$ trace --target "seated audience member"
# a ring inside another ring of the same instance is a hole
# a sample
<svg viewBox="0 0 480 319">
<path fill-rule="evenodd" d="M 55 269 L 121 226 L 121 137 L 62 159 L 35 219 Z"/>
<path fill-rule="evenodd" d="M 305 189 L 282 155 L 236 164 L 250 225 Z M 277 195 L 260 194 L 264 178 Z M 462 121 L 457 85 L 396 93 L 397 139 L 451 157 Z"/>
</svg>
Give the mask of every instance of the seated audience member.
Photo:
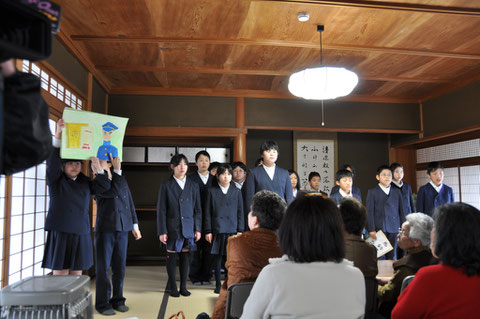
<svg viewBox="0 0 480 319">
<path fill-rule="evenodd" d="M 412 213 L 406 216 L 406 220 L 403 224 L 397 236 L 398 246 L 402 249 L 407 252 L 407 255 L 393 263 L 394 274 L 391 280 L 387 282 L 380 282 L 383 286 L 378 286 L 379 308 L 379 312 L 386 317 L 390 319 L 390 314 L 400 293 L 401 286 L 404 278 L 408 276 L 413 275 L 422 267 L 437 263 L 433 257 L 430 248 L 430 235 L 433 225 L 433 219 L 428 215 L 421 213 Z"/>
<path fill-rule="evenodd" d="M 371 313 L 376 311 L 377 285 L 376 277 L 378 272 L 377 257 L 377 251 L 374 246 L 364 241 L 362 236 L 362 232 L 366 224 L 367 214 L 365 207 L 356 199 L 351 197 L 341 199 L 339 208 L 344 224 L 345 254 L 345 258 L 353 262 L 355 267 L 359 268 L 364 275 L 366 288 L 366 312 Z"/>
<path fill-rule="evenodd" d="M 289 206 L 279 231 L 280 245 L 285 254 L 282 258 L 271 259 L 269 263 L 260 273 L 247 300 L 243 310 L 242 318 L 363 318 L 365 310 L 365 285 L 363 276 L 360 270 L 353 266 L 352 262 L 344 259 L 345 253 L 341 218 L 338 210 L 334 202 L 318 194 L 305 194 L 297 197 Z"/>
<path fill-rule="evenodd" d="M 365 207 L 357 200 L 353 198 L 346 198 L 341 200 L 339 208 L 344 223 L 345 239 L 345 258 L 349 260 L 353 261 L 355 267 L 358 267 L 366 278 L 375 278 L 378 272 L 377 259 L 377 251 L 374 246 L 364 241 L 362 237 L 362 232 L 366 224 L 367 214 Z"/>
<path fill-rule="evenodd" d="M 353 176 L 351 171 L 344 169 L 337 171 L 335 176 L 336 184 L 339 188 L 338 192 L 331 194 L 330 198 L 338 205 L 339 205 L 342 198 L 348 198 L 352 197 L 356 199 L 361 202 L 362 202 L 361 196 L 357 193 L 353 193 L 352 189 L 353 181 Z"/>
<path fill-rule="evenodd" d="M 225 265 L 228 271 L 228 274 L 221 288 L 219 297 L 216 303 L 212 317 L 214 319 L 221 319 L 225 318 L 225 313 L 227 289 L 232 284 L 244 282 L 254 282 L 262 268 L 268 264 L 268 259 L 272 257 L 280 257 L 282 253 L 279 247 L 278 238 L 275 232 L 278 228 L 280 224 L 287 206 L 285 201 L 272 191 L 264 190 L 256 193 L 253 197 L 251 210 L 248 216 L 248 221 L 251 231 L 235 236 L 229 238 L 227 246 L 227 260 Z"/>
<path fill-rule="evenodd" d="M 292 186 L 293 192 L 293 196 L 294 198 L 297 196 L 298 192 L 300 189 L 300 179 L 298 173 L 294 170 L 288 170 Z"/>
<path fill-rule="evenodd" d="M 431 234 L 431 246 L 433 255 L 440 260 L 440 264 L 424 267 L 417 272 L 415 278 L 399 297 L 396 305 L 392 312 L 392 318 L 396 319 L 403 318 L 413 319 L 418 318 L 479 318 L 480 312 L 479 308 L 480 292 L 480 211 L 474 207 L 463 203 L 456 203 L 438 207 L 435 211 L 433 230 Z"/>
</svg>

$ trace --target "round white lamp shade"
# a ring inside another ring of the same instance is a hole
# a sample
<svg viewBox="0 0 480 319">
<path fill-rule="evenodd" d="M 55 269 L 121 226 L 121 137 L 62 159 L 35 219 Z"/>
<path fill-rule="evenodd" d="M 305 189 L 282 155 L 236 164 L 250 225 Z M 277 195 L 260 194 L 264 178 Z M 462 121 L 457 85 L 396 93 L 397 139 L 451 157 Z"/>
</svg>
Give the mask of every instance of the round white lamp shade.
<svg viewBox="0 0 480 319">
<path fill-rule="evenodd" d="M 292 74 L 289 79 L 288 90 L 294 95 L 305 99 L 318 100 L 334 99 L 340 97 L 350 94 L 358 83 L 358 77 L 355 73 L 344 68 L 336 67 L 318 67 L 314 68 L 308 68 Z"/>
</svg>

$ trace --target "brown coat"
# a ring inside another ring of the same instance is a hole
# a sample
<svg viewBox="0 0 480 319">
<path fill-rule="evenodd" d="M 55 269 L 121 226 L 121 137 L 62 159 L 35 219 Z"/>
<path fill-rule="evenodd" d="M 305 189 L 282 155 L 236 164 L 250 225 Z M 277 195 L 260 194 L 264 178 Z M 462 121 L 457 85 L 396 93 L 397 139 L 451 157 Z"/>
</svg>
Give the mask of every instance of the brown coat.
<svg viewBox="0 0 480 319">
<path fill-rule="evenodd" d="M 359 236 L 351 234 L 345 234 L 345 258 L 353 262 L 355 267 L 359 268 L 362 272 L 365 278 L 375 278 L 378 272 L 377 259 L 377 252 L 376 248 L 372 245 L 366 242 Z"/>
<path fill-rule="evenodd" d="M 278 238 L 275 232 L 264 228 L 257 228 L 238 236 L 234 236 L 229 238 L 227 246 L 227 256 L 226 267 L 228 271 L 228 276 L 222 285 L 219 297 L 215 305 L 214 311 L 212 315 L 212 319 L 224 319 L 225 315 L 227 288 L 230 285 L 243 282 L 254 282 L 258 276 L 263 267 L 267 265 L 269 258 L 281 257 L 282 253 L 279 247 Z"/>
</svg>

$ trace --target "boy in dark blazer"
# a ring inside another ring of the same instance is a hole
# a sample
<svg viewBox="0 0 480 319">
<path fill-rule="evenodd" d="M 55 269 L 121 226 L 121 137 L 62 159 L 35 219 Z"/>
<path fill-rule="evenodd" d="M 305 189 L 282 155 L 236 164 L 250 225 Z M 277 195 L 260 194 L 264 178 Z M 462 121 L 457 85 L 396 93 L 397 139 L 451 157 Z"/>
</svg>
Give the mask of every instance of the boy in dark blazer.
<svg viewBox="0 0 480 319">
<path fill-rule="evenodd" d="M 355 176 L 355 172 L 354 168 L 350 165 L 348 164 L 344 164 L 342 168 L 342 169 L 350 171 L 352 175 L 352 193 L 355 194 L 357 199 L 362 197 L 360 189 L 357 186 L 353 185 L 354 180 Z M 335 184 L 330 193 L 330 197 L 331 199 L 333 195 L 339 192 L 339 186 Z"/>
<path fill-rule="evenodd" d="M 60 151 L 62 132 L 66 125 L 65 120 L 61 119 L 57 122 L 55 135 L 53 139 L 53 150 L 47 160 L 47 168 L 46 173 L 48 189 L 50 195 L 49 208 L 44 229 L 48 231 L 42 264 L 42 268 L 52 269 L 54 275 L 81 275 L 83 270 L 89 269 L 93 264 L 93 257 L 89 211 L 90 195 L 110 189 L 110 182 L 97 157 L 92 157 L 92 170 L 98 174 L 93 181 L 81 172 L 82 160 L 61 160 Z"/>
<path fill-rule="evenodd" d="M 320 190 L 321 181 L 321 177 L 319 173 L 315 171 L 311 172 L 310 171 L 308 178 L 308 183 L 311 189 L 311 192 L 318 193 L 326 197 L 328 196 L 328 194 Z"/>
<path fill-rule="evenodd" d="M 223 256 L 226 256 L 227 239 L 231 236 L 239 234 L 244 231 L 244 224 L 243 201 L 241 191 L 231 183 L 232 175 L 232 169 L 230 165 L 226 164 L 222 164 L 217 170 L 218 187 L 213 187 L 208 190 L 207 200 L 205 209 L 204 230 L 206 234 L 206 240 L 213 245 L 211 252 L 214 257 L 214 265 L 216 285 L 214 293 L 219 293 L 221 288 L 220 271 Z"/>
<path fill-rule="evenodd" d="M 354 197 L 362 203 L 361 196 L 357 194 L 352 191 L 353 180 L 353 176 L 350 171 L 345 169 L 340 169 L 342 170 L 337 171 L 335 178 L 336 178 L 336 184 L 339 188 L 339 191 L 331 195 L 330 198 L 339 206 L 342 198 Z"/>
<path fill-rule="evenodd" d="M 115 315 L 114 309 L 121 312 L 126 312 L 129 308 L 125 304 L 125 299 L 123 295 L 123 283 L 125 274 L 128 240 L 128 233 L 130 230 L 137 241 L 142 237 L 138 225 L 138 221 L 132 197 L 126 180 L 122 175 L 120 157 L 111 158 L 111 164 L 106 161 L 101 161 L 111 180 L 111 189 L 95 196 L 97 204 L 97 212 L 94 239 L 95 237 L 96 271 L 96 294 L 95 307 L 98 312 L 104 315 Z M 110 281 L 109 274 L 110 266 L 112 269 L 112 286 Z M 113 165 L 113 173 L 110 171 Z"/>
<path fill-rule="evenodd" d="M 194 285 L 209 285 L 210 283 L 212 263 L 212 257 L 210 253 L 212 245 L 205 240 L 205 233 L 203 233 L 201 238 L 197 243 L 197 249 L 192 252 L 192 257 L 189 276 L 190 279 Z M 206 198 L 207 198 L 208 190 L 213 184 L 216 177 L 209 172 L 210 162 L 210 156 L 208 152 L 203 150 L 198 152 L 195 156 L 195 160 L 197 168 L 197 171 L 187 176 L 188 179 L 196 183 L 199 187 L 201 206 L 203 215 L 202 219 L 204 219 Z"/>
<path fill-rule="evenodd" d="M 435 207 L 454 202 L 453 188 L 443 184 L 444 174 L 444 167 L 438 162 L 432 162 L 428 164 L 427 173 L 430 178 L 430 181 L 419 189 L 417 196 L 417 211 L 422 212 L 432 217 Z"/>
<path fill-rule="evenodd" d="M 188 296 L 191 294 L 186 287 L 189 265 L 189 251 L 195 248 L 195 241 L 199 240 L 201 236 L 202 224 L 202 215 L 200 195 L 198 185 L 186 177 L 188 166 L 188 161 L 185 155 L 181 154 L 177 154 L 171 158 L 170 166 L 173 171 L 172 177 L 160 186 L 157 204 L 157 231 L 159 239 L 166 249 L 167 257 L 168 289 L 171 297 Z M 176 279 L 176 255 L 179 254 L 180 280 L 180 291 L 177 290 Z"/>
<path fill-rule="evenodd" d="M 367 196 L 366 206 L 368 213 L 368 225 L 367 229 L 371 238 L 376 239 L 376 232 L 382 230 L 393 247 L 393 250 L 389 252 L 385 255 L 386 259 L 396 259 L 397 238 L 398 230 L 405 220 L 405 215 L 403 210 L 402 195 L 400 190 L 391 186 L 392 174 L 390 167 L 386 165 L 382 165 L 377 170 L 376 178 L 380 183 L 376 186 L 368 191 Z"/>
<path fill-rule="evenodd" d="M 244 213 L 248 216 L 252 200 L 254 194 L 261 190 L 269 190 L 274 192 L 277 194 L 289 204 L 293 201 L 293 191 L 288 171 L 278 167 L 275 164 L 278 158 L 279 150 L 278 144 L 274 141 L 265 141 L 260 148 L 260 153 L 262 157 L 263 164 L 252 169 L 248 172 L 246 182 Z"/>
</svg>

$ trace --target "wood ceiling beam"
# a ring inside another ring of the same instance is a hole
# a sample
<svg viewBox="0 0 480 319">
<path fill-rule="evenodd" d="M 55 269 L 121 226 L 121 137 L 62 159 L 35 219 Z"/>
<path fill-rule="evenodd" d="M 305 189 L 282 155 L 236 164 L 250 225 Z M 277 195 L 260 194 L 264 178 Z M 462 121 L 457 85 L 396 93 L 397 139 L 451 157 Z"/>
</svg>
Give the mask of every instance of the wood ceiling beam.
<svg viewBox="0 0 480 319">
<path fill-rule="evenodd" d="M 75 44 L 68 35 L 61 31 L 57 35 L 57 37 L 64 45 L 83 65 L 90 73 L 92 73 L 98 82 L 104 89 L 107 93 L 109 90 L 111 85 L 107 78 L 103 76 L 103 74 L 95 69 L 94 66 L 88 58 L 84 56 L 83 51 L 77 48 Z"/>
<path fill-rule="evenodd" d="M 135 86 L 117 86 L 110 89 L 109 94 L 128 95 L 159 95 L 182 96 L 208 96 L 231 97 L 261 98 L 284 99 L 297 99 L 296 97 L 287 92 L 259 90 L 236 90 L 196 88 L 171 88 L 157 87 Z M 389 97 L 366 95 L 358 95 L 352 94 L 346 97 L 335 99 L 338 101 L 364 102 L 385 103 L 412 103 L 417 104 L 420 100 L 413 98 L 408 99 L 404 98 Z"/>
<path fill-rule="evenodd" d="M 296 71 L 284 70 L 265 70 L 233 69 L 211 68 L 166 67 L 160 66 L 130 65 L 95 65 L 95 69 L 103 71 L 136 71 L 159 72 L 186 73 L 224 74 L 253 75 L 278 76 L 289 76 Z M 394 76 L 388 77 L 381 77 L 373 75 L 362 75 L 358 77 L 363 80 L 397 82 L 409 82 L 432 83 L 450 83 L 452 80 L 445 79 L 423 78 L 395 77 Z"/>
<path fill-rule="evenodd" d="M 176 137 L 180 136 L 187 137 L 235 137 L 239 134 L 247 134 L 247 128 L 225 128 L 217 127 L 213 128 L 207 127 L 169 127 L 147 126 L 128 126 L 126 130 L 126 136 L 132 137 L 133 136 L 140 136 L 144 137 L 149 136 L 172 136 Z"/>
<path fill-rule="evenodd" d="M 210 45 L 245 45 L 268 46 L 299 48 L 304 48 L 320 50 L 319 43 L 296 41 L 281 40 L 229 38 L 220 39 L 218 38 L 187 38 L 179 37 L 175 38 L 169 37 L 139 36 L 107 36 L 85 35 L 71 35 L 72 41 L 83 42 L 116 42 L 139 43 L 152 43 L 156 44 L 163 43 L 205 44 Z M 445 52 L 439 52 L 424 50 L 417 50 L 397 48 L 381 47 L 362 45 L 338 44 L 333 44 L 323 43 L 323 50 L 335 50 L 361 52 L 374 52 L 392 54 L 435 57 L 461 59 L 480 60 L 480 55 L 476 54 L 472 54 Z"/>
<path fill-rule="evenodd" d="M 448 14 L 468 16 L 480 16 L 480 8 L 473 8 L 449 6 L 440 6 L 412 3 L 404 3 L 380 1 L 349 0 L 252 0 L 252 2 L 270 2 L 290 4 L 290 3 L 323 6 L 348 7 L 372 9 L 385 10 L 404 11 L 425 13 Z"/>
</svg>

